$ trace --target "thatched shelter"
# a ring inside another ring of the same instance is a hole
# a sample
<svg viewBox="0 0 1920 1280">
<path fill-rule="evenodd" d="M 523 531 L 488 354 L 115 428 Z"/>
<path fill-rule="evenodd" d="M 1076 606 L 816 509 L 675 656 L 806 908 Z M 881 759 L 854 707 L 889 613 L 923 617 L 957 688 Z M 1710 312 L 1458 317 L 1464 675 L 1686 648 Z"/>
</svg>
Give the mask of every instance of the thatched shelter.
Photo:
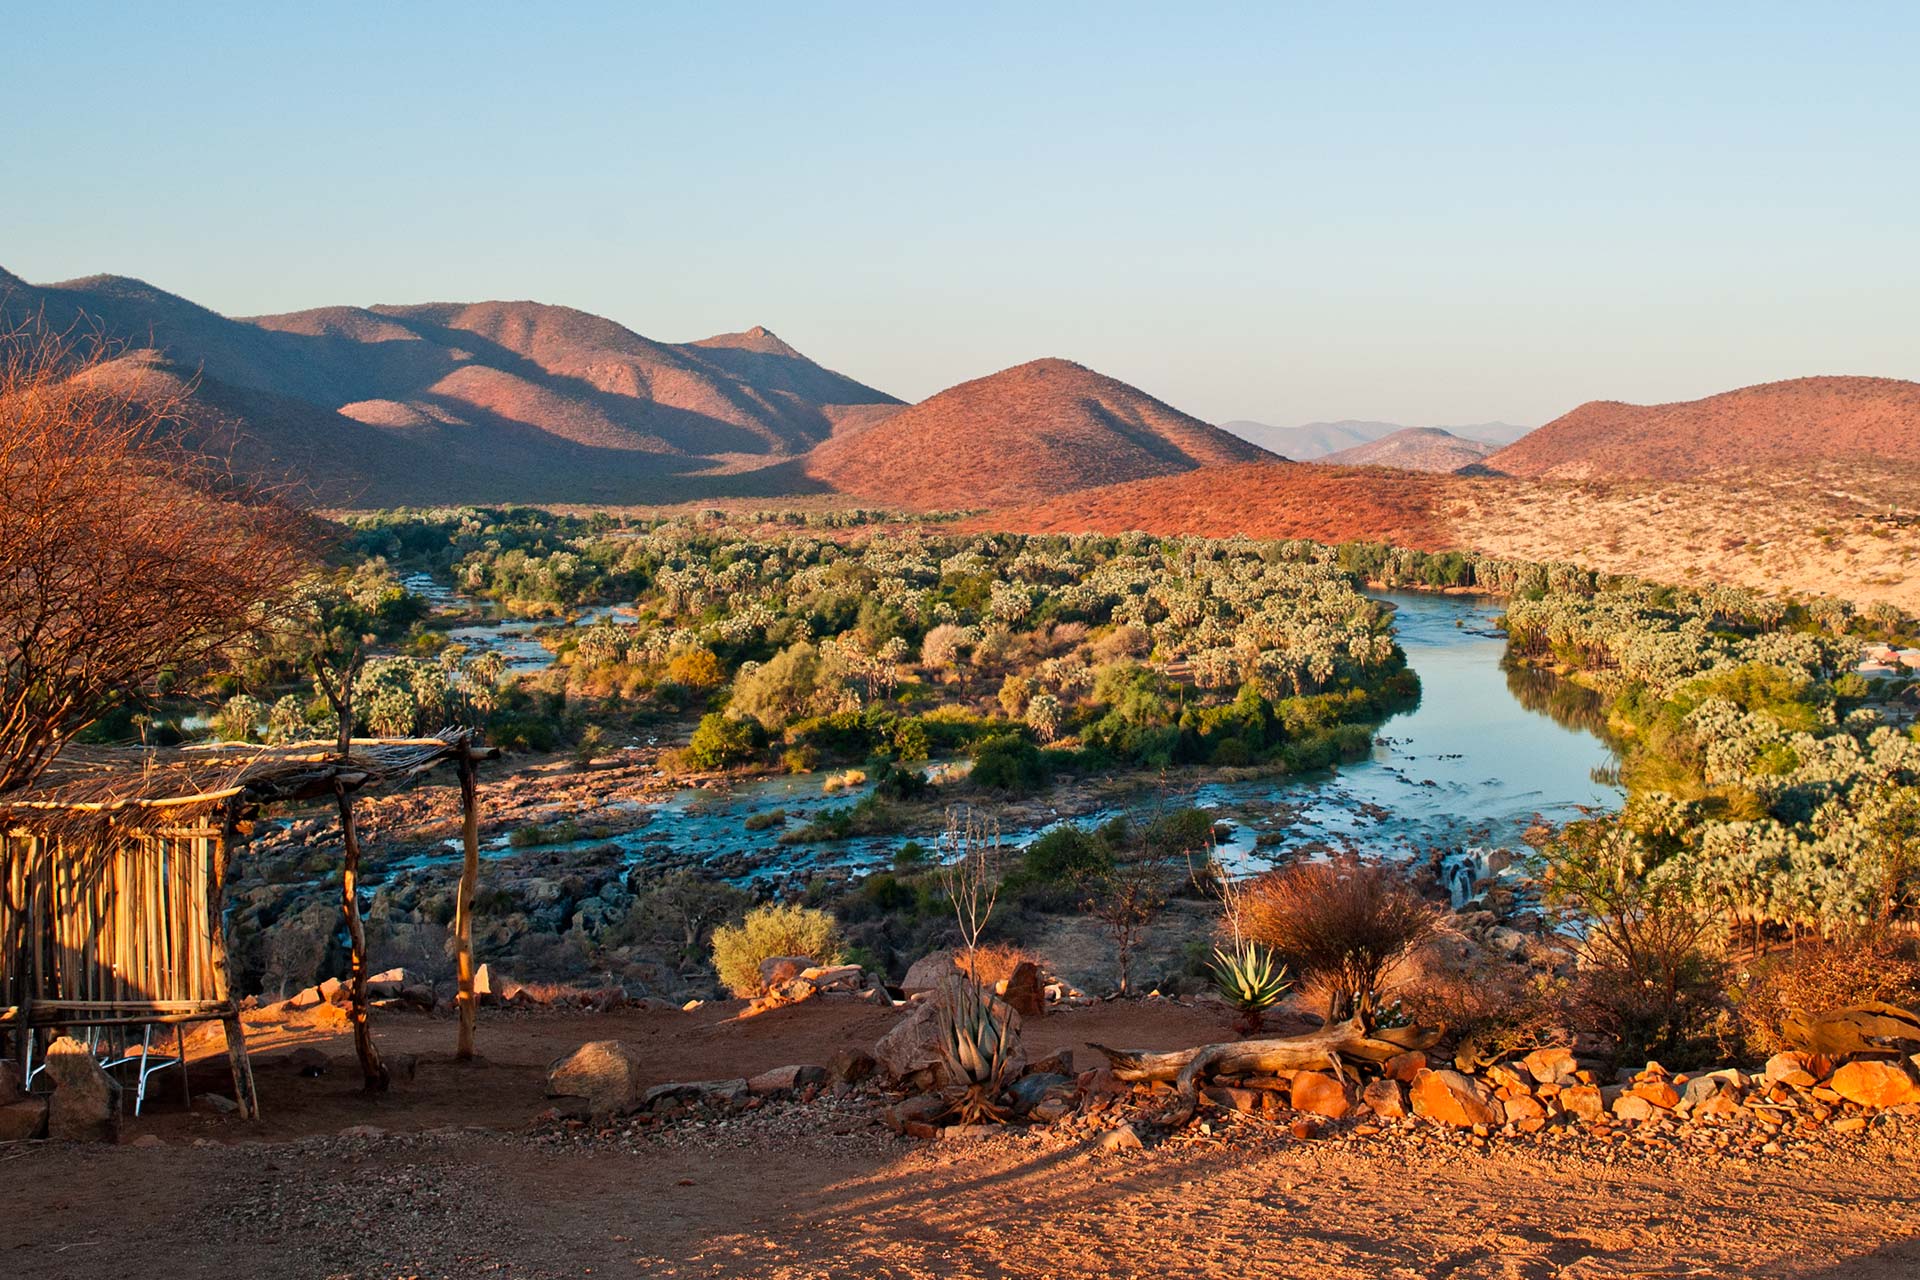
<svg viewBox="0 0 1920 1280">
<path fill-rule="evenodd" d="M 357 895 L 359 848 L 351 798 L 366 787 L 398 785 L 446 762 L 458 767 L 462 786 L 465 856 L 455 926 L 460 992 L 460 1054 L 471 1055 L 474 1008 L 471 915 L 478 870 L 478 818 L 474 763 L 496 755 L 467 730 L 449 730 L 425 739 L 353 739 L 343 754 L 336 742 L 263 747 L 228 745 L 167 750 L 68 750 L 32 788 L 0 798 L 0 1034 L 14 1033 L 18 1058 L 26 1060 L 33 1035 L 56 1029 L 222 1021 L 241 1113 L 257 1117 L 258 1106 L 236 1000 L 230 988 L 222 922 L 225 881 L 234 852 L 250 835 L 256 814 L 266 805 L 334 797 L 342 817 L 343 913 L 352 943 L 352 1013 L 358 1050 L 371 1089 L 387 1082 L 366 1025 L 366 966 Z"/>
</svg>

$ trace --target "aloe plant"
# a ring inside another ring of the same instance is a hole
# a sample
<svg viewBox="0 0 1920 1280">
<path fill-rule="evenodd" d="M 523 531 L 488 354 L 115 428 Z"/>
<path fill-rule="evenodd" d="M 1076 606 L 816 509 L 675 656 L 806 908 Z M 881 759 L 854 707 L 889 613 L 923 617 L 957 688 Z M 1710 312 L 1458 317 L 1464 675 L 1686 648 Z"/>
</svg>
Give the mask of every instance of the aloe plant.
<svg viewBox="0 0 1920 1280">
<path fill-rule="evenodd" d="M 942 1005 L 939 1020 L 942 1053 L 950 1075 L 950 1086 L 958 1093 L 953 1109 L 960 1123 L 1004 1122 L 1008 1114 L 999 1101 L 1008 1082 L 1012 1060 L 1018 1052 L 1019 1035 L 1013 1011 L 973 981 L 961 981 Z"/>
<path fill-rule="evenodd" d="M 1240 1027 L 1247 1032 L 1257 1029 L 1263 1015 L 1294 985 L 1285 965 L 1277 962 L 1270 951 L 1250 941 L 1239 941 L 1231 950 L 1216 948 L 1209 967 L 1215 989 L 1229 1005 L 1241 1013 Z"/>
</svg>

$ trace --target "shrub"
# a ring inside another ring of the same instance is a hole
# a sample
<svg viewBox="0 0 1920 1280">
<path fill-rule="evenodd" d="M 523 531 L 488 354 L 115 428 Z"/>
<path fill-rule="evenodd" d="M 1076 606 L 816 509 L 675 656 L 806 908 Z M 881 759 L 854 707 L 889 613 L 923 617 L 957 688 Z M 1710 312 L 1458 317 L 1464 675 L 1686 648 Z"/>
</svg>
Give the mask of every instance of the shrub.
<svg viewBox="0 0 1920 1280">
<path fill-rule="evenodd" d="M 1009 978 L 1020 963 L 1030 962 L 1044 969 L 1044 962 L 1039 955 L 1008 943 L 989 943 L 959 952 L 955 957 L 956 966 L 975 982 L 989 988 Z"/>
<path fill-rule="evenodd" d="M 739 924 L 715 928 L 712 939 L 713 964 L 721 983 L 737 997 L 750 999 L 765 993 L 760 972 L 762 962 L 773 957 L 802 956 L 824 965 L 836 962 L 840 949 L 837 922 L 828 912 L 792 904 L 766 904 L 748 911 Z"/>
<path fill-rule="evenodd" d="M 725 680 L 725 674 L 716 656 L 706 648 L 694 648 L 674 656 L 667 665 L 666 679 L 676 684 L 695 690 L 715 689 Z"/>
<path fill-rule="evenodd" d="M 1757 1053 L 1768 1054 L 1795 1047 L 1789 1024 L 1832 1009 L 1878 1001 L 1920 1010 L 1920 937 L 1877 934 L 1865 937 L 1804 944 L 1788 952 L 1762 958 L 1752 965 L 1753 976 L 1736 1008 L 1744 1038 Z"/>
<path fill-rule="evenodd" d="M 703 716 L 684 754 L 685 761 L 695 769 L 709 770 L 725 768 L 752 759 L 756 752 L 756 736 L 753 726 L 747 722 L 732 719 L 722 713 L 712 712 Z"/>
<path fill-rule="evenodd" d="M 1046 831 L 1027 847 L 1024 857 L 1027 874 L 1034 879 L 1055 884 L 1071 883 L 1111 870 L 1114 861 L 1112 849 L 1100 836 L 1069 824 L 1061 824 Z"/>
<path fill-rule="evenodd" d="M 787 815 L 785 809 L 775 809 L 770 811 L 749 815 L 743 822 L 744 829 L 750 832 L 764 831 L 782 825 L 786 822 Z"/>
<path fill-rule="evenodd" d="M 990 738 L 977 745 L 973 753 L 974 767 L 971 775 L 974 782 L 983 788 L 1016 794 L 1030 792 L 1043 786 L 1050 779 L 1047 763 L 1035 745 L 1024 738 L 1009 735 Z"/>
<path fill-rule="evenodd" d="M 1241 924 L 1246 937 L 1267 945 L 1289 961 L 1327 1000 L 1329 1020 L 1339 1021 L 1358 1013 L 1369 1017 L 1377 1007 L 1387 971 L 1436 930 L 1436 913 L 1418 896 L 1400 869 L 1345 857 L 1335 861 L 1306 863 L 1257 877 L 1241 889 Z"/>
</svg>

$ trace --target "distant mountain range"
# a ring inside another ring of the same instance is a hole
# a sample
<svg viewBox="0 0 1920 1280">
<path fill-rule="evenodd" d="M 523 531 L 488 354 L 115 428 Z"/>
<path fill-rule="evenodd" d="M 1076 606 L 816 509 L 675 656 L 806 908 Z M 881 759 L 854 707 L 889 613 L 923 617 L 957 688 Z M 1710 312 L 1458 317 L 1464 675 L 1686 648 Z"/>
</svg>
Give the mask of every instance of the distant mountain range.
<svg viewBox="0 0 1920 1280">
<path fill-rule="evenodd" d="M 1273 452 L 1297 461 L 1318 460 L 1338 452 L 1362 446 L 1408 430 L 1438 430 L 1471 441 L 1488 443 L 1496 446 L 1512 443 L 1531 429 L 1501 422 L 1431 428 L 1413 428 L 1397 423 L 1357 420 L 1310 423 L 1288 429 L 1245 419 L 1222 423 L 1222 428 Z"/>
</svg>

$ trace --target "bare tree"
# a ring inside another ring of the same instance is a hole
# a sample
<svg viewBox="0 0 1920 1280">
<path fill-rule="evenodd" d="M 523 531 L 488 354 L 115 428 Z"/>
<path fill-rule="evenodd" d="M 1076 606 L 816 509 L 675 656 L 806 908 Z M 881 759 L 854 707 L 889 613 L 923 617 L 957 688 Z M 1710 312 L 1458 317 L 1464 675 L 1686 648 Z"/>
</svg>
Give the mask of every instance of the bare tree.
<svg viewBox="0 0 1920 1280">
<path fill-rule="evenodd" d="M 112 366 L 113 349 L 101 340 L 51 331 L 38 322 L 0 335 L 0 794 L 29 785 L 74 735 L 98 718 L 116 695 L 146 688 L 164 670 L 190 669 L 262 623 L 268 605 L 287 591 L 302 569 L 298 514 L 236 478 L 223 459 L 193 445 L 186 395 L 128 387 Z"/>
</svg>

